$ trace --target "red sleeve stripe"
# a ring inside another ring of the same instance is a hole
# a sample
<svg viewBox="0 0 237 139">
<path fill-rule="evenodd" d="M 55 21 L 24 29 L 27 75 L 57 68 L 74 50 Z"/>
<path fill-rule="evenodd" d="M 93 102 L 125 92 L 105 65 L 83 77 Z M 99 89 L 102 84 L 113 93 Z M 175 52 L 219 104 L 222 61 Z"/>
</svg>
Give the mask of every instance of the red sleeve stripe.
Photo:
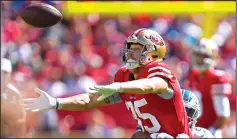
<svg viewBox="0 0 237 139">
<path fill-rule="evenodd" d="M 171 79 L 173 76 L 171 74 L 167 74 L 162 72 L 152 72 L 154 73 L 150 73 L 147 77 L 148 78 L 150 78 L 158 76 L 163 76 L 163 77 Z"/>
<path fill-rule="evenodd" d="M 211 93 L 214 94 L 230 94 L 232 92 L 231 85 L 228 83 L 224 83 L 226 84 L 215 84 L 211 86 Z"/>
<path fill-rule="evenodd" d="M 134 34 L 136 37 L 144 30 L 146 29 L 144 28 L 137 30 Z"/>
<path fill-rule="evenodd" d="M 167 74 L 171 74 L 171 71 L 163 67 L 155 66 L 157 67 L 153 67 L 148 70 L 148 72 L 150 72 L 156 70 L 161 70 L 167 73 Z"/>
</svg>

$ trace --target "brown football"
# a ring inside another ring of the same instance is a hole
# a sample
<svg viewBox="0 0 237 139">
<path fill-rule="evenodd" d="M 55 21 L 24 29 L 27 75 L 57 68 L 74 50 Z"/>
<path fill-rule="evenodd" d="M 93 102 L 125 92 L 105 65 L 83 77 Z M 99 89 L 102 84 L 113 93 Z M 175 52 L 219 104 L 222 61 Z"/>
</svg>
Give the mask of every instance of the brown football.
<svg viewBox="0 0 237 139">
<path fill-rule="evenodd" d="M 52 26 L 56 24 L 60 21 L 61 21 L 63 17 L 61 13 L 54 7 L 48 4 L 42 3 L 38 3 L 30 5 L 23 9 L 20 13 L 20 17 L 28 24 L 35 27 L 42 28 L 48 27 Z"/>
<path fill-rule="evenodd" d="M 147 134 L 141 131 L 138 131 L 134 133 L 134 134 L 130 137 L 134 139 L 137 138 L 143 138 L 146 139 L 144 138 L 149 139 L 150 138 L 149 134 Z"/>
</svg>

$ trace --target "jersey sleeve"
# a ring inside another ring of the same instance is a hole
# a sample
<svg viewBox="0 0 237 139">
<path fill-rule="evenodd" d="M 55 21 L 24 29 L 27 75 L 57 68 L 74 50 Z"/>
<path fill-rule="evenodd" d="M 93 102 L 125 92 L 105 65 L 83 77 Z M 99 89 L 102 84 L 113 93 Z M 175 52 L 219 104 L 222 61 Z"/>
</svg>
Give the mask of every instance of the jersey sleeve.
<svg viewBox="0 0 237 139">
<path fill-rule="evenodd" d="M 173 77 L 175 77 L 171 70 L 169 69 L 168 65 L 167 65 L 163 63 L 154 62 L 152 63 L 146 67 L 147 69 L 146 68 L 146 72 L 145 74 L 147 75 L 146 78 L 150 78 L 157 77 L 164 79 L 168 84 L 169 87 L 168 92 L 164 93 L 162 93 L 156 94 L 162 98 L 166 99 L 170 99 L 173 98 L 174 95 L 178 88 L 179 90 L 180 88 L 180 87 L 176 78 Z"/>
<path fill-rule="evenodd" d="M 215 71 L 216 80 L 215 85 L 214 83 L 211 87 L 211 93 L 214 95 L 227 95 L 231 94 L 232 90 L 231 85 L 228 81 L 227 77 L 225 76 L 225 72 L 223 71 Z"/>
<path fill-rule="evenodd" d="M 159 77 L 164 79 L 167 80 L 171 80 L 173 77 L 173 75 L 171 71 L 168 67 L 167 65 L 163 64 L 158 64 L 157 62 L 155 63 L 150 64 L 152 65 L 147 66 L 147 78 Z"/>
</svg>

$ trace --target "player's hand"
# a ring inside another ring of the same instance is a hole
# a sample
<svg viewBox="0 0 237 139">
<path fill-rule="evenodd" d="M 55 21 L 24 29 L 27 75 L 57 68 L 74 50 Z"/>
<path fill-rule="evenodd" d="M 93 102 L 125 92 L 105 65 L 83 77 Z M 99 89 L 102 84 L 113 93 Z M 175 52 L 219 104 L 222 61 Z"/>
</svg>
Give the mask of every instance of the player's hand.
<svg viewBox="0 0 237 139">
<path fill-rule="evenodd" d="M 183 133 L 179 134 L 175 137 L 178 138 L 190 138 L 187 134 Z"/>
<path fill-rule="evenodd" d="M 221 129 L 216 129 L 216 128 L 211 126 L 211 127 L 208 128 L 208 129 L 212 134 L 215 138 L 221 138 L 222 137 L 222 133 Z"/>
<path fill-rule="evenodd" d="M 112 84 L 101 86 L 96 86 L 90 87 L 90 91 L 95 91 L 100 93 L 101 94 L 103 95 L 101 96 L 96 100 L 101 101 L 114 94 L 115 93 L 120 91 L 121 89 L 121 87 L 119 83 L 112 83 Z"/>
<path fill-rule="evenodd" d="M 153 138 L 168 138 L 166 139 L 170 138 L 174 138 L 172 136 L 166 133 L 154 133 L 150 134 L 150 137 Z"/>
<path fill-rule="evenodd" d="M 36 98 L 32 98 L 24 99 L 24 105 L 25 109 L 32 112 L 36 112 L 40 111 L 47 110 L 51 109 L 56 108 L 56 101 L 57 103 L 56 99 L 47 94 L 46 92 L 39 89 L 40 88 L 35 88 L 35 93 L 36 91 L 39 95 L 40 93 L 40 97 Z"/>
</svg>

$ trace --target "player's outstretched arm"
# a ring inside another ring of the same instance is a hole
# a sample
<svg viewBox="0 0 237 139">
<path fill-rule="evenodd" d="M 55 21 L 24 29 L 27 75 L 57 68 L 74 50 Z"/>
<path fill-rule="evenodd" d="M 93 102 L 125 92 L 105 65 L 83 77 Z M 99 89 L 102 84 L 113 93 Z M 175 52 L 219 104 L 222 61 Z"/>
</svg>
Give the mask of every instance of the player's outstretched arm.
<svg viewBox="0 0 237 139">
<path fill-rule="evenodd" d="M 131 81 L 123 82 L 115 82 L 111 84 L 103 86 L 96 86 L 89 88 L 94 91 L 98 91 L 103 94 L 109 94 L 113 92 L 117 92 L 124 93 L 122 92 L 140 94 L 155 93 L 168 92 L 168 83 L 163 79 L 159 77 L 154 77 L 152 78 L 148 78 Z"/>
<path fill-rule="evenodd" d="M 159 77 L 154 77 L 152 78 L 148 78 L 142 79 L 131 81 L 120 83 L 121 89 L 122 90 L 118 92 L 129 92 L 137 94 L 141 94 L 154 93 L 168 92 L 168 86 L 167 82 L 163 79 Z"/>
<path fill-rule="evenodd" d="M 95 108 L 106 105 L 106 104 L 111 103 L 109 100 L 109 98 L 105 99 L 102 101 L 98 101 L 97 99 L 100 95 L 101 94 L 92 93 L 94 94 L 89 93 L 85 94 L 81 94 L 74 96 L 66 98 L 54 98 L 49 95 L 44 91 L 41 90 L 37 88 L 34 90 L 41 95 L 37 98 L 32 98 L 24 99 L 24 105 L 25 109 L 30 111 L 35 112 L 40 111 L 53 109 L 66 110 L 76 111 L 87 110 Z"/>
</svg>

